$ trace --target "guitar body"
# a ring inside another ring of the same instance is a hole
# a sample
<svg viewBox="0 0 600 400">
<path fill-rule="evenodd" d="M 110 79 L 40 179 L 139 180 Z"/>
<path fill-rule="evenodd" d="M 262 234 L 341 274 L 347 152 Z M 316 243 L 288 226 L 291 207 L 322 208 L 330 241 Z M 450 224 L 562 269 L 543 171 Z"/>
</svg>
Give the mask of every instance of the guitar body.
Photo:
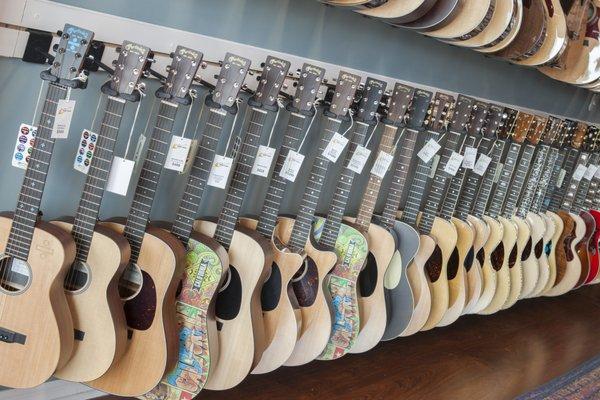
<svg viewBox="0 0 600 400">
<path fill-rule="evenodd" d="M 557 249 L 560 238 L 564 229 L 564 223 L 562 219 L 559 215 L 553 212 L 547 211 L 546 216 L 552 220 L 554 224 L 555 230 L 546 249 L 546 253 L 548 258 L 549 270 L 549 276 L 548 281 L 542 293 L 544 295 L 554 287 L 556 281 L 557 271 Z"/>
<path fill-rule="evenodd" d="M 402 24 L 414 21 L 422 17 L 436 4 L 437 0 L 389 0 L 378 6 L 371 8 L 366 8 L 356 11 L 366 16 L 382 19 L 383 22 L 391 24 Z"/>
<path fill-rule="evenodd" d="M 503 279 L 510 279 L 506 260 L 505 250 L 502 241 L 504 233 L 504 227 L 499 221 L 487 216 L 482 216 L 488 227 L 489 233 L 488 239 L 482 249 L 477 254 L 477 258 L 481 265 L 483 283 L 481 295 L 477 303 L 472 310 L 473 313 L 479 313 L 489 307 L 495 296 L 498 284 L 500 272 Z M 501 268 L 506 267 L 506 270 Z"/>
<path fill-rule="evenodd" d="M 548 283 L 550 276 L 550 269 L 547 252 L 549 248 L 549 244 L 556 229 L 555 223 L 550 217 L 543 213 L 539 214 L 536 214 L 543 222 L 545 229 L 542 234 L 542 239 L 538 244 L 534 246 L 535 255 L 538 256 L 539 274 L 538 281 L 532 292 L 528 297 L 535 297 L 540 296 Z M 529 214 L 527 218 L 531 218 Z"/>
<path fill-rule="evenodd" d="M 502 308 L 505 309 L 514 305 L 520 297 L 524 286 L 524 270 L 522 262 L 523 253 L 525 248 L 529 242 L 530 238 L 530 228 L 526 221 L 515 216 L 508 220 L 503 221 L 503 223 L 511 222 L 516 228 L 516 241 L 509 254 L 509 259 L 508 259 L 510 274 L 510 285 L 509 294 Z"/>
<path fill-rule="evenodd" d="M 553 288 L 546 293 L 549 296 L 556 296 L 564 294 L 571 290 L 575 287 L 581 276 L 582 266 L 576 251 L 576 246 L 583 237 L 585 233 L 585 224 L 582 218 L 577 215 L 561 210 L 556 214 L 562 219 L 564 226 L 562 233 L 557 242 L 556 257 L 556 279 Z"/>
<path fill-rule="evenodd" d="M 401 335 L 408 326 L 412 318 L 413 314 L 422 315 L 429 312 L 431 299 L 429 291 L 420 289 L 427 285 L 424 274 L 422 274 L 423 280 L 417 282 L 417 286 L 413 288 L 408 275 L 408 267 L 412 262 L 419 249 L 420 241 L 419 235 L 413 227 L 400 221 L 395 221 L 391 234 L 395 237 L 396 249 L 384 278 L 384 290 L 386 302 L 387 322 L 382 340 L 391 340 Z"/>
<path fill-rule="evenodd" d="M 474 308 L 478 303 L 483 290 L 483 279 L 482 264 L 478 256 L 476 255 L 483 254 L 482 250 L 490 235 L 490 230 L 486 222 L 476 217 L 469 215 L 468 220 L 474 232 L 473 253 L 473 261 L 471 266 L 466 265 L 467 271 L 467 275 L 466 279 L 467 283 L 467 296 L 464 309 L 462 314 L 467 314 L 472 313 Z"/>
<path fill-rule="evenodd" d="M 297 275 L 292 280 L 293 296 L 292 301 L 296 303 L 299 308 L 295 310 L 298 323 L 297 340 L 293 352 L 284 365 L 293 366 L 307 364 L 321 355 L 328 343 L 331 336 L 332 326 L 332 312 L 329 308 L 323 288 L 325 278 L 335 266 L 338 260 L 336 253 L 332 251 L 318 250 L 309 239 L 304 250 L 306 254 L 303 265 Z"/>
<path fill-rule="evenodd" d="M 596 229 L 596 223 L 594 217 L 589 212 L 581 211 L 579 215 L 583 221 L 585 226 L 585 232 L 580 242 L 576 246 L 577 255 L 581 263 L 581 275 L 576 285 L 576 288 L 582 286 L 587 280 L 590 274 L 591 269 L 590 264 L 591 259 L 590 242 L 593 235 Z"/>
<path fill-rule="evenodd" d="M 509 27 L 515 18 L 517 9 L 517 2 L 514 0 L 496 0 L 494 10 L 487 26 L 479 33 L 469 39 L 455 42 L 453 44 L 464 47 L 475 48 L 481 47 L 492 44 L 493 42 L 501 40 L 501 36 L 504 34 L 508 34 Z"/>
<path fill-rule="evenodd" d="M 590 273 L 585 283 L 597 283 L 596 280 L 598 278 L 598 274 L 600 265 L 599 250 L 600 252 L 600 212 L 596 210 L 589 210 L 590 213 L 594 219 L 596 224 L 596 228 L 590 240 L 589 252 L 590 254 Z"/>
<path fill-rule="evenodd" d="M 6 360 L 5 367 L 0 372 L 0 385 L 13 388 L 29 388 L 42 384 L 51 377 L 55 370 L 63 367 L 71 357 L 74 345 L 73 323 L 63 286 L 64 279 L 75 257 L 75 245 L 71 236 L 56 226 L 38 221 L 34 232 L 28 260 L 30 277 L 28 287 L 18 295 L 8 294 L 4 290 L 0 291 L 0 329 L 20 334 L 12 343 L 0 340 L 0 359 Z M 0 213 L 0 248 L 4 253 L 12 225 L 13 213 Z"/>
<path fill-rule="evenodd" d="M 426 35 L 440 39 L 451 40 L 462 40 L 461 38 L 468 36 L 481 29 L 482 25 L 487 23 L 486 17 L 491 17 L 494 10 L 494 3 L 490 0 L 459 0 L 458 9 L 453 19 L 444 26 L 438 29 L 426 32 Z"/>
<path fill-rule="evenodd" d="M 57 378 L 77 382 L 86 382 L 101 377 L 125 352 L 127 343 L 127 325 L 122 302 L 119 297 L 118 288 L 118 281 L 129 259 L 130 247 L 126 239 L 105 227 L 97 226 L 93 236 L 87 259 L 87 279 L 80 289 L 74 291 L 66 290 L 67 298 L 75 330 L 79 333 L 74 343 L 73 354 L 67 365 L 53 374 Z M 73 218 L 67 220 L 53 221 L 53 224 L 70 234 L 73 226 Z"/>
<path fill-rule="evenodd" d="M 129 339 L 125 353 L 103 376 L 87 383 L 90 387 L 120 396 L 139 396 L 148 392 L 158 384 L 166 370 L 171 370 L 175 365 L 178 353 L 177 326 L 175 304 L 176 292 L 185 256 L 185 249 L 175 237 L 159 228 L 149 225 L 143 239 L 137 264 L 142 274 L 141 287 L 135 296 L 124 302 L 125 313 L 129 329 Z M 124 219 L 114 219 L 100 224 L 120 234 L 124 231 L 125 223 Z"/>
<path fill-rule="evenodd" d="M 453 20 L 459 10 L 459 4 L 460 0 L 437 0 L 428 12 L 420 18 L 408 23 L 401 24 L 402 27 L 419 31 L 425 32 L 429 30 L 433 30 L 444 26 Z"/>
<path fill-rule="evenodd" d="M 225 390 L 237 385 L 247 376 L 260 359 L 265 348 L 264 326 L 260 298 L 262 285 L 268 274 L 272 254 L 268 241 L 255 232 L 239 226 L 234 233 L 228 253 L 229 269 L 224 285 L 218 292 L 215 306 L 218 328 L 219 360 L 209 376 L 205 388 L 212 390 Z M 212 238 L 217 226 L 216 222 L 201 220 L 195 220 L 194 230 Z"/>
<path fill-rule="evenodd" d="M 545 223 L 537 214 L 529 213 L 524 221 L 529 229 L 529 235 L 521 254 L 521 262 L 523 274 L 523 285 L 519 299 L 528 298 L 536 287 L 540 276 L 540 267 L 537 255 L 537 250 L 541 251 L 543 234 L 545 230 Z M 520 220 L 517 224 L 521 230 L 521 224 Z"/>
<path fill-rule="evenodd" d="M 521 61 L 533 56 L 540 50 L 546 35 L 547 17 L 547 12 L 543 2 L 546 0 L 532 0 L 523 2 L 523 17 L 521 26 L 516 36 L 510 44 L 500 51 L 495 53 L 496 56 L 504 58 L 512 62 Z"/>
<path fill-rule="evenodd" d="M 470 224 L 457 218 L 453 218 L 451 222 L 455 227 L 457 235 L 457 241 L 455 249 L 451 253 L 447 268 L 447 275 L 449 291 L 449 304 L 446 312 L 438 324 L 438 326 L 446 326 L 456 321 L 463 313 L 466 302 L 468 289 L 467 276 L 467 263 L 471 270 L 473 266 L 474 252 L 473 248 L 475 236 L 474 229 Z"/>
<path fill-rule="evenodd" d="M 508 47 L 517 37 L 520 31 L 523 20 L 523 4 L 522 0 L 515 0 L 514 5 L 516 8 L 513 16 L 508 26 L 501 36 L 492 42 L 476 49 L 478 51 L 484 53 L 493 53 L 498 52 Z"/>
<path fill-rule="evenodd" d="M 436 249 L 432 254 L 425 264 L 426 274 L 432 297 L 431 310 L 427 321 L 421 330 L 429 330 L 433 328 L 441 321 L 448 309 L 449 303 L 448 269 L 448 264 L 451 256 L 457 244 L 457 233 L 456 229 L 452 223 L 442 218 L 436 217 L 431 230 L 430 235 L 436 242 Z"/>
</svg>

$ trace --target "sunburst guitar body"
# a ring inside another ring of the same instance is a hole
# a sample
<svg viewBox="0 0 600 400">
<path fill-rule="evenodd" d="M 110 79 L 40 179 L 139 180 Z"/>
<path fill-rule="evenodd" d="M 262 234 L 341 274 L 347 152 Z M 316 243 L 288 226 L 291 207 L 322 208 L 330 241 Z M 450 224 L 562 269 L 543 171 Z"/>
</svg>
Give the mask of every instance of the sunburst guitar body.
<svg viewBox="0 0 600 400">
<path fill-rule="evenodd" d="M 577 288 L 583 285 L 588 279 L 591 269 L 590 262 L 591 264 L 591 254 L 593 251 L 593 245 L 590 249 L 590 242 L 596 230 L 596 222 L 593 216 L 588 211 L 582 211 L 578 214 L 583 221 L 585 226 L 585 232 L 580 242 L 576 246 L 577 255 L 581 263 L 581 274 L 575 288 Z"/>
<path fill-rule="evenodd" d="M 549 272 L 549 276 L 548 281 L 542 293 L 544 295 L 552 289 L 556 281 L 557 271 L 557 260 L 556 256 L 558 243 L 564 229 L 564 223 L 557 213 L 546 211 L 545 215 L 554 223 L 554 232 L 549 241 L 545 250 L 548 258 Z"/>
<path fill-rule="evenodd" d="M 485 221 L 474 216 L 469 215 L 468 220 L 474 232 L 473 253 L 474 255 L 472 264 L 469 269 L 467 264 L 467 296 L 464 309 L 462 314 L 471 314 L 478 303 L 483 291 L 484 284 L 483 271 L 483 260 L 482 258 L 484 254 L 483 249 L 490 236 L 490 229 Z"/>
<path fill-rule="evenodd" d="M 554 221 L 544 213 L 535 214 L 543 221 L 545 228 L 542 234 L 541 240 L 534 246 L 534 250 L 537 257 L 539 269 L 539 275 L 537 283 L 534 289 L 528 297 L 536 297 L 541 295 L 547 284 L 550 277 L 550 269 L 547 249 L 548 251 L 549 244 L 556 229 Z M 530 218 L 531 213 L 529 213 L 528 218 Z"/>
<path fill-rule="evenodd" d="M 590 256 L 590 273 L 586 283 L 596 283 L 599 275 L 600 265 L 599 250 L 600 252 L 600 213 L 596 210 L 589 210 L 590 213 L 594 219 L 596 224 L 596 228 L 590 240 L 589 250 Z"/>
<path fill-rule="evenodd" d="M 580 278 L 582 269 L 581 261 L 577 255 L 576 246 L 584 236 L 586 228 L 583 219 L 578 215 L 561 210 L 556 213 L 562 219 L 564 228 L 557 242 L 556 255 L 556 279 L 553 287 L 545 294 L 548 296 L 556 296 L 564 294 L 573 289 L 577 284 Z"/>
</svg>

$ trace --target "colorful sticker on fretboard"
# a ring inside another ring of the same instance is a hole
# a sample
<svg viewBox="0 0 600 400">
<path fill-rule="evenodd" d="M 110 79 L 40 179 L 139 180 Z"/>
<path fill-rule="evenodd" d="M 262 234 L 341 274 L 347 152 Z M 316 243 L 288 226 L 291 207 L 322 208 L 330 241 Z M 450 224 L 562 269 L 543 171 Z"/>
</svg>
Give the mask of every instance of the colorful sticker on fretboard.
<svg viewBox="0 0 600 400">
<path fill-rule="evenodd" d="M 23 169 L 26 169 L 32 151 L 33 145 L 38 128 L 27 124 L 21 124 L 19 130 L 16 141 L 12 161 L 12 166 Z"/>
<path fill-rule="evenodd" d="M 88 130 L 83 130 L 79 144 L 79 146 L 74 162 L 74 169 L 85 174 L 87 174 L 89 170 L 94 153 L 96 148 L 98 135 Z"/>
</svg>

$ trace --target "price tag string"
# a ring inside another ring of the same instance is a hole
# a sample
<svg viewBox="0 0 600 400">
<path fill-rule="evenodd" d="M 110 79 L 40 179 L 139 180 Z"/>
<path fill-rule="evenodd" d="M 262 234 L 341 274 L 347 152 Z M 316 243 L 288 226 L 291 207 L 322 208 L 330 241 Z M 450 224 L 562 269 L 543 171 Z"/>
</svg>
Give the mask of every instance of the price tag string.
<svg viewBox="0 0 600 400">
<path fill-rule="evenodd" d="M 461 154 L 463 153 L 464 147 L 466 143 L 466 141 L 467 135 L 464 135 L 463 139 L 462 137 L 462 140 L 458 153 Z"/>
<path fill-rule="evenodd" d="M 227 154 L 229 154 L 231 142 L 239 115 L 239 111 L 238 113 L 236 113 L 232 124 L 228 138 L 225 148 L 224 154 L 222 155 L 227 156 Z M 247 108 L 245 108 L 244 111 L 244 115 L 243 120 L 246 120 Z M 238 104 L 242 102 L 239 98 L 237 101 Z M 236 157 L 232 157 L 230 158 L 234 158 Z M 236 136 L 239 137 L 239 135 Z"/>
<path fill-rule="evenodd" d="M 375 123 L 371 132 L 364 146 L 367 149 L 371 141 L 378 126 L 379 122 L 379 115 L 377 114 L 375 114 L 376 123 Z"/>
<path fill-rule="evenodd" d="M 347 133 L 351 130 L 354 124 L 353 113 L 352 109 L 351 111 L 350 109 L 348 113 L 350 117 L 350 124 L 348 128 L 346 129 L 342 135 L 343 136 L 345 137 Z"/>
<path fill-rule="evenodd" d="M 282 100 L 278 98 L 277 100 L 277 104 L 278 108 L 276 114 L 270 133 L 268 137 L 267 147 L 271 147 L 272 138 L 274 133 L 274 131 L 280 116 L 280 111 L 284 106 Z"/>
<path fill-rule="evenodd" d="M 103 98 L 103 96 L 101 95 L 98 100 L 97 106 L 95 110 L 94 116 L 90 127 L 90 130 L 94 131 L 95 124 L 99 110 L 101 102 Z"/>
<path fill-rule="evenodd" d="M 143 84 L 138 85 L 138 90 L 142 98 L 138 103 L 136 109 L 134 116 L 133 122 L 130 130 L 124 154 L 124 158 L 127 159 L 128 154 L 133 134 L 138 117 L 140 108 L 142 101 L 141 101 L 145 96 L 145 85 Z M 146 125 L 145 132 L 147 131 L 150 118 L 149 117 Z M 156 99 L 153 104 L 152 110 L 154 110 L 154 105 L 155 107 Z"/>
<path fill-rule="evenodd" d="M 397 149 L 397 147 L 400 141 L 404 135 L 405 131 L 406 131 L 406 127 L 403 127 L 398 136 L 396 140 L 395 141 L 393 148 L 393 153 L 395 153 Z"/>
<path fill-rule="evenodd" d="M 313 109 L 315 112 L 304 134 L 302 141 L 301 141 L 297 151 L 300 155 L 301 154 L 301 150 L 305 142 L 309 132 L 317 115 L 316 103 L 320 102 L 317 99 L 313 105 Z"/>
<path fill-rule="evenodd" d="M 34 126 L 35 126 L 36 122 L 37 113 L 41 99 L 41 97 L 44 85 L 46 81 L 45 80 L 41 80 L 41 83 L 35 107 L 31 125 Z"/>
<path fill-rule="evenodd" d="M 197 93 L 195 89 L 190 89 L 188 92 L 191 98 L 191 102 L 188 108 L 188 112 L 185 121 L 183 129 L 180 136 L 185 137 L 189 120 L 194 103 L 194 101 L 197 97 Z"/>
</svg>

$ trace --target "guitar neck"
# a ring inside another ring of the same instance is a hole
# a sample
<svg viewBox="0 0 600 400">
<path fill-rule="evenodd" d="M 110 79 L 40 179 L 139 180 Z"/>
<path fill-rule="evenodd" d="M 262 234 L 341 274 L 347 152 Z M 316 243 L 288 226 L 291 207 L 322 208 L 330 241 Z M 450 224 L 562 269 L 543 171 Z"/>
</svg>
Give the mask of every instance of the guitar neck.
<svg viewBox="0 0 600 400">
<path fill-rule="evenodd" d="M 556 193 L 560 186 L 559 184 L 564 170 L 562 167 L 565 162 L 566 156 L 566 152 L 563 150 L 557 150 L 557 157 L 556 161 L 552 170 L 552 175 L 546 191 L 542 205 L 542 211 L 555 211 L 558 209 L 554 208 L 552 203 Z M 558 207 L 560 205 L 560 201 L 557 206 Z"/>
<path fill-rule="evenodd" d="M 501 140 L 497 140 L 493 145 L 491 153 L 489 156 L 491 159 L 490 163 L 482 178 L 480 187 L 476 197 L 475 203 L 473 207 L 473 215 L 478 218 L 482 218 L 488 208 L 493 186 L 494 185 L 499 168 L 502 168 L 500 162 L 506 143 Z"/>
<path fill-rule="evenodd" d="M 335 190 L 319 242 L 331 248 L 335 247 L 339 231 L 346 208 L 355 175 L 353 171 L 348 168 L 349 163 L 357 147 L 365 142 L 366 135 L 369 129 L 369 125 L 363 122 L 356 122 L 349 147 L 339 181 Z"/>
<path fill-rule="evenodd" d="M 600 209 L 600 195 L 599 191 L 600 185 L 600 174 L 597 173 L 591 180 L 587 196 L 585 202 L 585 208 L 588 210 L 596 210 Z"/>
<path fill-rule="evenodd" d="M 566 192 L 561 205 L 561 208 L 566 211 L 570 211 L 574 208 L 576 197 L 578 193 L 580 186 L 584 184 L 585 179 L 581 178 L 577 179 L 576 175 L 574 170 L 570 177 Z M 590 155 L 581 151 L 578 158 L 577 166 L 575 170 L 581 165 L 585 166 L 587 163 L 589 156 Z"/>
<path fill-rule="evenodd" d="M 561 173 L 564 174 L 562 181 L 557 183 L 557 187 L 554 191 L 551 201 L 550 200 L 549 210 L 556 211 L 560 209 L 567 191 L 577 160 L 579 156 L 579 150 L 573 148 L 569 148 L 567 152 L 565 158 L 564 164 Z"/>
<path fill-rule="evenodd" d="M 303 250 L 309 238 L 313 219 L 329 164 L 329 160 L 322 155 L 327 145 L 335 133 L 339 132 L 342 120 L 331 117 L 327 117 L 327 121 L 325 127 L 322 131 L 317 156 L 311 169 L 308 181 L 294 225 L 289 242 L 289 248 L 295 252 L 299 252 Z"/>
<path fill-rule="evenodd" d="M 155 126 L 152 133 L 130 210 L 124 231 L 124 235 L 128 240 L 131 246 L 131 256 L 132 262 L 137 262 L 147 224 L 149 220 L 151 210 L 159 180 L 170 144 L 171 133 L 178 108 L 176 104 L 165 101 L 161 101 L 156 120 Z"/>
<path fill-rule="evenodd" d="M 482 175 L 477 174 L 472 171 L 465 171 L 466 179 L 463 186 L 455 211 L 456 216 L 463 221 L 467 220 L 468 215 L 472 213 L 477 198 L 477 194 L 483 179 Z M 484 154 L 488 154 L 492 148 L 494 141 L 483 137 L 479 143 L 478 152 Z"/>
<path fill-rule="evenodd" d="M 90 165 L 83 191 L 73 225 L 72 234 L 77 246 L 76 259 L 83 262 L 87 261 L 93 235 L 113 158 L 113 154 L 126 102 L 122 99 L 114 97 L 108 97 L 96 144 L 95 153 Z"/>
<path fill-rule="evenodd" d="M 37 133 L 28 165 L 19 195 L 5 252 L 10 255 L 24 260 L 28 258 L 32 239 L 39 211 L 48 171 L 52 156 L 55 140 L 51 137 L 59 99 L 66 99 L 70 89 L 50 82 L 47 92 L 38 124 Z"/>
<path fill-rule="evenodd" d="M 462 189 L 465 184 L 466 172 L 467 172 L 466 168 L 460 167 L 455 176 L 451 178 L 440 212 L 441 217 L 449 220 L 454 216 L 459 200 L 463 198 Z M 465 138 L 465 141 L 463 147 L 473 147 L 476 142 L 476 137 L 470 135 Z M 474 193 L 473 198 L 474 200 Z"/>
<path fill-rule="evenodd" d="M 558 149 L 554 148 L 549 148 L 545 164 L 543 168 L 543 171 L 538 184 L 536 188 L 531 207 L 531 211 L 535 213 L 540 213 L 542 210 L 544 199 L 548 191 L 554 175 L 555 166 L 557 162 L 559 154 Z"/>
<path fill-rule="evenodd" d="M 585 179 L 587 178 L 582 178 L 579 183 L 579 186 L 576 193 L 573 205 L 573 209 L 575 212 L 579 212 L 583 211 L 586 207 L 586 200 L 591 183 L 591 180 Z M 589 156 L 589 165 L 596 165 L 598 161 L 598 154 L 593 154 Z"/>
<path fill-rule="evenodd" d="M 519 157 L 521 145 L 515 142 L 511 143 L 503 165 L 502 171 L 489 206 L 488 215 L 495 219 L 497 217 L 502 213 L 504 204 L 513 175 L 516 163 Z"/>
<path fill-rule="evenodd" d="M 278 154 L 265 199 L 258 221 L 256 230 L 266 237 L 271 237 L 276 225 L 282 200 L 286 190 L 288 181 L 279 175 L 290 150 L 297 151 L 301 142 L 303 136 L 306 116 L 298 113 L 291 113 L 280 150 Z"/>
<path fill-rule="evenodd" d="M 223 126 L 226 119 L 227 113 L 224 109 L 213 108 L 209 108 L 209 115 L 207 119 L 206 126 L 201 136 L 198 151 L 196 154 L 184 192 L 179 204 L 175 220 L 172 226 L 171 232 L 186 245 L 188 243 L 193 227 L 194 221 L 199 211 L 208 178 L 215 155 L 216 149 L 223 132 Z"/>
<path fill-rule="evenodd" d="M 237 222 L 245 192 L 246 192 L 253 164 L 255 159 L 267 116 L 267 111 L 258 108 L 252 107 L 250 113 L 249 122 L 239 150 L 239 155 L 228 191 L 226 197 L 224 205 L 219 217 L 214 237 L 225 249 L 229 249 L 233 236 Z"/>
<path fill-rule="evenodd" d="M 526 179 L 535 151 L 535 146 L 527 144 L 522 147 L 522 152 L 515 169 L 512 181 L 508 189 L 508 192 L 505 203 L 503 207 L 502 214 L 505 218 L 511 218 L 516 212 L 518 201 L 525 183 Z"/>
<path fill-rule="evenodd" d="M 523 189 L 518 204 L 516 212 L 517 216 L 524 219 L 532 206 L 536 192 L 542 176 L 544 166 L 550 147 L 547 145 L 538 145 L 537 150 L 534 150 L 535 154 L 527 179 L 526 178 L 527 183 Z"/>
</svg>

